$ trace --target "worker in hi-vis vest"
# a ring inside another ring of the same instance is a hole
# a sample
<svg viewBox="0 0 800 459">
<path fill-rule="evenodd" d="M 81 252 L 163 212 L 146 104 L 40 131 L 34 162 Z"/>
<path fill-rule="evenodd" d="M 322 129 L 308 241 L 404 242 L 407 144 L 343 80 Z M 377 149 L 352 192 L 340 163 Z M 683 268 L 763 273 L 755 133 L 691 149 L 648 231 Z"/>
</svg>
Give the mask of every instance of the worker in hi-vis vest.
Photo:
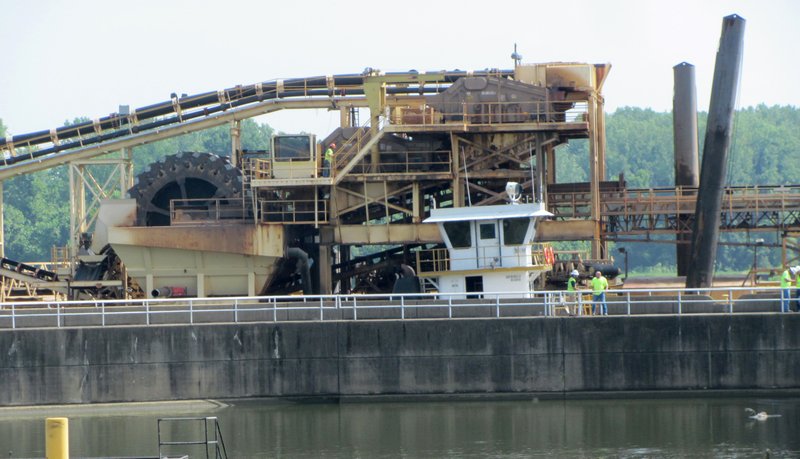
<svg viewBox="0 0 800 459">
<path fill-rule="evenodd" d="M 781 312 L 790 312 L 791 291 L 792 277 L 795 273 L 793 268 L 788 268 L 783 271 L 780 282 L 781 292 Z"/>
<path fill-rule="evenodd" d="M 796 298 L 795 310 L 796 312 L 800 312 L 800 266 L 796 266 L 793 268 L 796 279 L 796 288 L 795 292 Z"/>
<path fill-rule="evenodd" d="M 578 296 L 577 291 L 577 285 L 579 274 L 578 270 L 573 270 L 567 283 L 567 301 L 574 304 L 574 314 L 577 315 L 580 313 L 579 308 Z M 567 308 L 567 313 L 570 314 L 569 306 Z"/>
<path fill-rule="evenodd" d="M 597 305 L 601 306 L 600 315 L 607 315 L 606 291 L 608 288 L 608 281 L 599 270 L 595 272 L 595 277 L 591 280 L 593 297 L 593 314 L 598 314 L 597 309 Z"/>
<path fill-rule="evenodd" d="M 325 151 L 323 158 L 323 177 L 328 177 L 332 176 L 331 172 L 331 168 L 333 164 L 334 155 L 334 151 L 336 147 L 336 143 L 331 143 Z"/>
</svg>

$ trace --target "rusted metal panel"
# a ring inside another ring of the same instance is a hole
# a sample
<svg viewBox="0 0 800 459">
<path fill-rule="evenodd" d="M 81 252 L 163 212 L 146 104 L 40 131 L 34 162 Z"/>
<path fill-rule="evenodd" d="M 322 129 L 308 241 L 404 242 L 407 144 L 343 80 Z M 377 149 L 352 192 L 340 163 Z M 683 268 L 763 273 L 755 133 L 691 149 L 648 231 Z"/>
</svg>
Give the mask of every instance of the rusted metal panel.
<svg viewBox="0 0 800 459">
<path fill-rule="evenodd" d="M 479 124 L 498 123 L 515 123 L 537 120 L 545 120 L 550 111 L 548 101 L 548 88 L 494 77 L 466 77 L 458 80 L 449 88 L 440 94 L 429 97 L 429 104 L 444 115 L 444 121 L 462 121 Z"/>
<path fill-rule="evenodd" d="M 594 222 L 590 220 L 555 221 L 551 220 L 543 220 L 538 222 L 537 230 L 535 240 L 538 241 L 566 241 L 591 239 L 594 233 Z"/>
<path fill-rule="evenodd" d="M 441 243 L 442 239 L 436 224 L 393 224 L 391 225 L 341 225 L 334 233 L 335 242 L 342 244 L 397 244 L 431 242 L 429 243 Z"/>
<path fill-rule="evenodd" d="M 280 225 L 228 224 L 221 225 L 162 227 L 115 227 L 109 229 L 109 241 L 113 246 L 117 244 L 156 248 L 168 248 L 209 252 L 220 252 L 259 256 L 280 257 L 284 256 L 284 228 Z"/>
</svg>

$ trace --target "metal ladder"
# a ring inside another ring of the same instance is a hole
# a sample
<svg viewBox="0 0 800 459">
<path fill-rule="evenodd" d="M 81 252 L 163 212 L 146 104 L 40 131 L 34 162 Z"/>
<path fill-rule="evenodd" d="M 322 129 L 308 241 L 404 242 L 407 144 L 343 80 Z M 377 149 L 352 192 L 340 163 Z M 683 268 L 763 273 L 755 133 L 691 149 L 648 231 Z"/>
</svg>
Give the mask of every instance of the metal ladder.
<svg viewBox="0 0 800 459">
<path fill-rule="evenodd" d="M 176 455 L 166 455 L 177 446 L 188 448 L 193 451 L 197 451 L 202 444 L 206 458 L 227 459 L 227 453 L 217 417 L 183 417 L 181 418 L 158 418 L 158 440 L 159 458 L 165 459 L 170 458 L 190 458 L 188 454 L 181 452 Z M 189 434 L 187 439 L 175 440 L 166 439 L 166 432 L 162 433 L 162 423 L 165 428 L 169 425 L 173 435 L 177 432 L 184 435 Z M 198 455 L 193 454 L 192 457 L 202 457 L 202 454 Z M 193 434 L 200 434 L 201 438 L 197 438 Z"/>
</svg>

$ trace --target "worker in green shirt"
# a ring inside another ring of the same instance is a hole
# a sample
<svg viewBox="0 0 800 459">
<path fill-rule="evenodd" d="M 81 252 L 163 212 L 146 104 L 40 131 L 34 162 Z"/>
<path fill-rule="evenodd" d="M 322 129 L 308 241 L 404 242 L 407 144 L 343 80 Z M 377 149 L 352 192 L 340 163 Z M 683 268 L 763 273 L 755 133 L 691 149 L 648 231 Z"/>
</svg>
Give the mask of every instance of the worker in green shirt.
<svg viewBox="0 0 800 459">
<path fill-rule="evenodd" d="M 331 171 L 332 165 L 333 167 L 334 152 L 336 145 L 335 143 L 331 143 L 325 151 L 323 158 L 323 177 L 328 177 L 332 176 Z"/>
<path fill-rule="evenodd" d="M 593 306 L 592 311 L 593 315 L 597 315 L 597 306 L 601 305 L 601 315 L 607 315 L 606 291 L 608 288 L 608 281 L 599 270 L 595 272 L 595 276 L 592 280 Z"/>
<path fill-rule="evenodd" d="M 796 306 L 795 311 L 800 313 L 800 266 L 796 266 L 789 269 L 793 271 L 796 278 L 796 292 L 795 290 L 796 298 Z"/>
<path fill-rule="evenodd" d="M 579 305 L 577 291 L 577 282 L 579 277 L 579 273 L 577 270 L 573 270 L 567 283 L 567 301 L 568 301 L 574 304 L 574 315 L 579 315 Z M 567 306 L 567 312 L 569 315 L 569 309 Z"/>
<path fill-rule="evenodd" d="M 793 269 L 788 268 L 783 271 L 780 282 L 781 292 L 781 312 L 790 312 L 791 288 Z"/>
</svg>

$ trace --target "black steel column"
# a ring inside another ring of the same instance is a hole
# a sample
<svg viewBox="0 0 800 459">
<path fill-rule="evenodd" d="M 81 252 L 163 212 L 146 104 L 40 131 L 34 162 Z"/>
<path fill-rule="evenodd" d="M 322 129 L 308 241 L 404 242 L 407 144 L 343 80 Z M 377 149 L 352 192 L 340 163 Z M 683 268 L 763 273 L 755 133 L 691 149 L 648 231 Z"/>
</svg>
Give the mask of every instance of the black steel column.
<svg viewBox="0 0 800 459">
<path fill-rule="evenodd" d="M 699 184 L 699 166 L 696 87 L 695 78 L 695 67 L 691 64 L 684 62 L 673 67 L 674 75 L 673 120 L 674 148 L 675 186 L 682 188 L 681 193 L 688 194 L 687 188 L 697 188 Z M 676 247 L 677 273 L 680 277 L 687 275 L 691 254 L 691 232 L 679 232 L 688 226 L 691 219 L 689 215 L 678 213 L 677 217 L 678 231 L 676 238 L 677 242 Z"/>
<path fill-rule="evenodd" d="M 710 287 L 713 279 L 718 241 L 722 195 L 727 169 L 727 155 L 731 141 L 731 133 L 741 66 L 745 20 L 737 15 L 732 15 L 724 18 L 719 48 L 717 54 L 703 154 L 703 158 L 692 239 L 692 250 L 689 268 L 685 285 L 690 288 Z"/>
</svg>

